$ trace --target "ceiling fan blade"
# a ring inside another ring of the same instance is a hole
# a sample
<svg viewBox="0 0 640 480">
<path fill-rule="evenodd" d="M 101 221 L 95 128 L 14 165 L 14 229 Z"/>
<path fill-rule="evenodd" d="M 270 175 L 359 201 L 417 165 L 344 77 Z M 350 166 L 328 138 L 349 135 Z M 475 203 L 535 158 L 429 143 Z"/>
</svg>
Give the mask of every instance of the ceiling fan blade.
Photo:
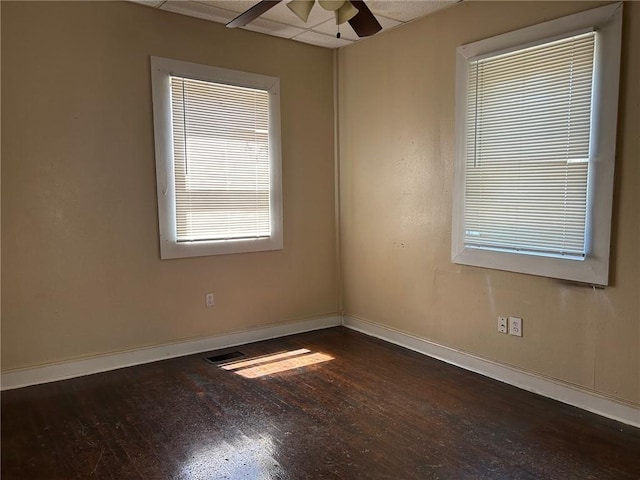
<svg viewBox="0 0 640 480">
<path fill-rule="evenodd" d="M 235 28 L 245 26 L 273 7 L 278 4 L 282 0 L 261 0 L 261 1 L 238 16 L 225 25 L 228 27 Z"/>
<path fill-rule="evenodd" d="M 352 5 L 356 7 L 360 12 L 348 21 L 355 32 L 359 37 L 364 37 L 373 35 L 382 29 L 382 27 L 363 0 L 351 0 Z"/>
</svg>

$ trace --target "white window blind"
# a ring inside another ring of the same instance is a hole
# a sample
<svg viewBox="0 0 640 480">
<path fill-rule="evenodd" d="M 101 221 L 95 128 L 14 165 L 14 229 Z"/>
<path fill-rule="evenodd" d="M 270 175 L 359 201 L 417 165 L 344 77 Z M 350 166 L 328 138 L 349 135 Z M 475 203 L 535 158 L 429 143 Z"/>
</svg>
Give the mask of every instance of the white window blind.
<svg viewBox="0 0 640 480">
<path fill-rule="evenodd" d="M 590 32 L 514 51 L 477 59 L 470 62 L 468 73 L 464 213 L 464 241 L 465 247 L 581 259 L 585 256 L 585 229 L 586 223 L 595 39 L 595 34 Z"/>
<path fill-rule="evenodd" d="M 270 200 L 269 117 L 269 91 L 174 76 L 170 76 L 171 107 L 175 184 L 176 231 L 178 242 L 210 241 L 267 237 L 271 235 Z"/>
</svg>

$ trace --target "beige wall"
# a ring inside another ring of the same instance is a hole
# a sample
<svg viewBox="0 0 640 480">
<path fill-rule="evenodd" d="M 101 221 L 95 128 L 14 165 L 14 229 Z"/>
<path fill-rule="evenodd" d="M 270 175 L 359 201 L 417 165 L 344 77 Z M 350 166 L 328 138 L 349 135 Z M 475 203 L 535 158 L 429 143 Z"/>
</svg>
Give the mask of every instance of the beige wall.
<svg viewBox="0 0 640 480">
<path fill-rule="evenodd" d="M 612 260 L 613 287 L 595 290 L 544 278 L 455 265 L 450 262 L 451 219 L 454 141 L 455 48 L 460 45 L 596 6 L 585 3 L 470 2 L 459 5 L 339 51 L 342 261 L 345 313 L 495 361 L 586 388 L 636 405 L 640 404 L 640 251 L 637 240 L 640 233 L 640 55 L 640 4 L 625 4 L 624 35 Z M 497 315 L 516 315 L 524 318 L 523 339 L 496 333 Z"/>
<path fill-rule="evenodd" d="M 145 346 L 236 331 L 337 312 L 334 216 L 332 51 L 240 30 L 230 31 L 224 26 L 128 3 L 105 2 L 61 3 L 2 2 L 2 275 L 2 370 L 7 370 Z M 281 77 L 284 220 L 284 251 L 160 261 L 159 251 L 149 59 L 150 54 Z M 215 292 L 216 306 L 207 310 L 204 305 L 206 292 Z"/>
</svg>

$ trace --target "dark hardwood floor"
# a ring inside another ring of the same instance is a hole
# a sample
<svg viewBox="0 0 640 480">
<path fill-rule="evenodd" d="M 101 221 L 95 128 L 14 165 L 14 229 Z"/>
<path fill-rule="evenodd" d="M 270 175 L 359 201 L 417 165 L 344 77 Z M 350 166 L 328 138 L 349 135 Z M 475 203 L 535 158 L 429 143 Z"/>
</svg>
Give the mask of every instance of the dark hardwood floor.
<svg viewBox="0 0 640 480">
<path fill-rule="evenodd" d="M 349 330 L 339 327 L 238 347 L 220 352 L 238 350 L 247 355 L 235 362 L 276 353 L 309 350 L 227 370 L 203 360 L 211 354 L 195 355 L 2 393 L 1 479 L 361 479 L 640 479 L 640 430 L 546 399 Z"/>
</svg>

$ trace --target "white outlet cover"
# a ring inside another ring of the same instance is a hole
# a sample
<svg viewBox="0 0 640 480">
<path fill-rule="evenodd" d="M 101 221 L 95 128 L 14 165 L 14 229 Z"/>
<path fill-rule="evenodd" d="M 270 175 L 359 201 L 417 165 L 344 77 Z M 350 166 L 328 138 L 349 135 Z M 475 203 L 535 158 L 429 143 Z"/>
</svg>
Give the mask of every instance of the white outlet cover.
<svg viewBox="0 0 640 480">
<path fill-rule="evenodd" d="M 509 334 L 516 336 L 522 337 L 522 318 L 516 317 L 509 317 Z"/>
</svg>

